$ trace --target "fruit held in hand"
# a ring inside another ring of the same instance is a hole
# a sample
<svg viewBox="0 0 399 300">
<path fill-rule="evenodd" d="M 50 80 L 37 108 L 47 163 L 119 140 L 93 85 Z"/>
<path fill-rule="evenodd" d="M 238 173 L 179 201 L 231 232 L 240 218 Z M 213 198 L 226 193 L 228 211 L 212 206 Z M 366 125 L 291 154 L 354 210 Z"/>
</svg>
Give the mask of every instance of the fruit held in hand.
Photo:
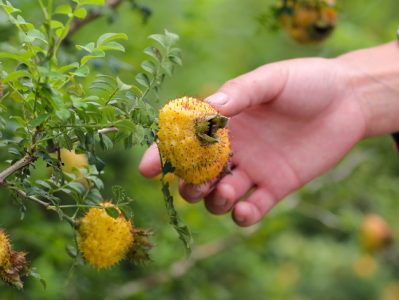
<svg viewBox="0 0 399 300">
<path fill-rule="evenodd" d="M 229 158 L 230 150 L 229 145 L 228 130 L 225 128 L 229 119 L 220 115 L 210 104 L 198 99 L 184 96 L 184 97 L 173 100 L 164 106 L 160 111 L 158 124 L 159 128 L 158 137 L 158 147 L 165 160 L 169 161 L 176 168 L 174 174 L 183 179 L 188 183 L 199 184 L 204 183 L 216 177 L 221 173 Z"/>
<path fill-rule="evenodd" d="M 113 218 L 106 213 L 105 209 L 91 208 L 87 214 L 82 218 L 80 220 L 80 224 L 77 230 L 79 234 L 78 243 L 85 259 L 92 265 L 98 268 L 101 268 L 110 266 L 124 258 L 130 246 L 133 242 L 132 227 L 132 223 L 124 218 L 121 213 L 117 219 Z M 114 206 L 109 202 L 105 202 L 100 205 L 108 207 Z"/>
<path fill-rule="evenodd" d="M 328 38 L 335 28 L 338 14 L 335 8 L 335 0 L 302 0 L 294 1 L 290 0 L 284 5 L 282 4 L 279 10 L 279 18 L 280 22 L 292 39 L 301 44 L 311 45 L 315 45 L 319 44 Z"/>
</svg>

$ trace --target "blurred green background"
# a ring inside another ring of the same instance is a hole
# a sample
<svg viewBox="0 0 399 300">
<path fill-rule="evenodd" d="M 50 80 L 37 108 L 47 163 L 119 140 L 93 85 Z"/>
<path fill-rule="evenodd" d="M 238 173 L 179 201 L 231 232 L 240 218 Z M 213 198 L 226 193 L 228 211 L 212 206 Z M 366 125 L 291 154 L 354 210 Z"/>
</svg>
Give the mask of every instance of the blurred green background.
<svg viewBox="0 0 399 300">
<path fill-rule="evenodd" d="M 72 243 L 72 232 L 67 222 L 59 222 L 57 215 L 46 211 L 34 203 L 27 203 L 28 210 L 23 221 L 9 194 L 0 187 L 0 226 L 6 229 L 13 242 L 15 250 L 30 251 L 28 258 L 48 284 L 47 291 L 33 278 L 24 278 L 25 292 L 21 293 L 0 282 L 0 300 L 73 299 L 238 299 L 315 300 L 377 299 L 390 300 L 399 299 L 399 251 L 395 239 L 399 229 L 399 205 L 397 201 L 399 193 L 399 159 L 390 137 L 381 137 L 361 142 L 337 167 L 309 184 L 283 201 L 257 225 L 246 229 L 237 228 L 229 215 L 213 216 L 206 211 L 202 203 L 190 205 L 180 199 L 175 182 L 172 187 L 176 203 L 176 208 L 193 232 L 194 239 L 192 259 L 185 260 L 181 243 L 168 223 L 158 180 L 143 179 L 138 172 L 138 165 L 145 148 L 138 146 L 126 153 L 120 145 L 99 156 L 107 163 L 103 177 L 106 188 L 103 192 L 106 198 L 112 197 L 111 185 L 123 185 L 134 200 L 135 225 L 142 228 L 152 228 L 157 231 L 152 252 L 153 263 L 146 266 L 133 266 L 124 261 L 108 269 L 97 270 L 88 266 L 79 266 L 69 284 L 63 288 L 72 260 L 64 251 L 65 243 Z M 143 49 L 157 44 L 147 38 L 150 34 L 162 33 L 165 28 L 179 35 L 183 58 L 183 67 L 178 67 L 172 80 L 168 79 L 160 92 L 161 104 L 183 94 L 207 97 L 226 81 L 266 63 L 301 57 L 335 57 L 346 52 L 387 42 L 395 39 L 399 18 L 399 4 L 397 0 L 361 0 L 339 1 L 341 9 L 337 28 L 330 39 L 321 46 L 313 47 L 299 46 L 289 39 L 284 31 L 273 33 L 261 27 L 255 19 L 277 0 L 194 0 L 150 1 L 123 2 L 116 10 L 103 11 L 104 15 L 79 30 L 72 36 L 70 46 L 64 47 L 62 59 L 68 60 L 79 54 L 73 45 L 93 42 L 104 32 L 124 32 L 130 39 L 122 44 L 127 48 L 125 53 L 108 53 L 106 60 L 92 60 L 97 72 L 119 75 L 125 83 L 134 84 L 141 62 L 146 59 Z M 379 214 L 389 225 L 394 242 L 387 246 L 371 252 L 363 249 L 361 239 L 362 224 L 367 214 Z M 30 0 L 12 0 L 12 4 L 22 10 L 24 18 L 38 26 L 43 19 L 37 2 Z M 0 15 L 0 40 L 3 51 L 7 49 L 6 43 L 18 45 L 18 36 L 2 11 Z M 50 176 L 45 166 L 39 164 L 34 179 Z M 12 156 L 1 147 L 1 170 L 6 167 L 5 161 Z M 13 111 L 18 109 L 15 102 L 4 100 L 5 105 L 14 106 Z M 143 20 L 143 12 L 153 12 L 147 20 Z M 15 128 L 13 121 L 9 121 L 9 129 Z M 67 2 L 55 0 L 55 4 Z"/>
</svg>

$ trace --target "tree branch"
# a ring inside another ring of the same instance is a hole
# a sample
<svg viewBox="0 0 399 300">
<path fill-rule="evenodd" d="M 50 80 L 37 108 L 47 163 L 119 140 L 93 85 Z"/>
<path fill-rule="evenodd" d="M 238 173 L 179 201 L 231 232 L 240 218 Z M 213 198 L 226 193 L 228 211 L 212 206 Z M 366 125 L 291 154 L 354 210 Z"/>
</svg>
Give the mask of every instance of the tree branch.
<svg viewBox="0 0 399 300">
<path fill-rule="evenodd" d="M 40 204 L 50 210 L 52 210 L 58 213 L 57 209 L 55 208 L 49 208 L 50 204 L 50 203 L 45 202 L 38 199 L 32 196 L 27 196 L 25 192 L 22 191 L 17 189 L 13 189 L 13 191 L 14 191 L 26 199 L 28 199 L 36 202 Z M 63 214 L 63 218 L 67 219 L 69 221 L 76 226 L 79 222 L 65 214 Z"/>
<path fill-rule="evenodd" d="M 85 19 L 78 19 L 73 22 L 70 27 L 69 31 L 66 36 L 62 42 L 63 43 L 69 39 L 77 30 L 86 24 L 101 16 L 102 14 L 98 10 L 88 14 Z M 114 9 L 118 7 L 121 3 L 125 1 L 126 0 L 109 0 L 105 3 L 104 7 Z"/>
<path fill-rule="evenodd" d="M 34 161 L 36 158 L 30 155 L 31 154 L 26 154 L 24 157 L 8 168 L 2 172 L 0 174 L 0 183 L 4 182 L 6 178 L 13 174 L 15 172 Z"/>
</svg>

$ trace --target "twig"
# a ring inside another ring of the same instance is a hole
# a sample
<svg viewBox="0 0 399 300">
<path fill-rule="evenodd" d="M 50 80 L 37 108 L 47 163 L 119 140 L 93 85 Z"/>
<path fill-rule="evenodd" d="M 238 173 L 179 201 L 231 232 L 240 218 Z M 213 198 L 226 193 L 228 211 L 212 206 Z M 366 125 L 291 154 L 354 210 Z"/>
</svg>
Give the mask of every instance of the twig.
<svg viewBox="0 0 399 300">
<path fill-rule="evenodd" d="M 40 204 L 50 210 L 52 210 L 58 213 L 57 209 L 49 207 L 50 205 L 50 203 L 45 202 L 38 199 L 32 196 L 27 196 L 25 192 L 22 191 L 17 189 L 13 189 L 13 191 L 14 191 L 26 199 L 28 199 L 36 202 Z M 67 219 L 69 221 L 76 226 L 78 223 L 79 222 L 65 214 L 63 214 L 63 218 Z"/>
<path fill-rule="evenodd" d="M 85 17 L 87 18 L 75 20 L 71 25 L 68 33 L 62 42 L 63 43 L 69 39 L 77 30 L 86 24 L 97 18 L 101 16 L 101 15 L 100 11 L 95 11 L 91 13 L 90 13 Z M 105 3 L 104 7 L 109 8 L 116 8 L 125 0 L 109 0 Z"/>
<path fill-rule="evenodd" d="M 114 132 L 118 132 L 119 131 L 118 128 L 114 127 L 109 127 L 111 128 L 106 128 L 98 130 L 98 133 L 102 133 L 102 134 Z M 71 138 L 71 139 L 73 143 L 77 141 L 78 141 L 78 137 L 75 137 Z"/>
<path fill-rule="evenodd" d="M 8 168 L 2 172 L 0 174 L 0 183 L 4 182 L 7 177 L 8 177 L 20 169 L 24 167 L 32 162 L 37 159 L 37 158 L 30 155 L 31 154 L 26 154 L 24 157 Z"/>
</svg>

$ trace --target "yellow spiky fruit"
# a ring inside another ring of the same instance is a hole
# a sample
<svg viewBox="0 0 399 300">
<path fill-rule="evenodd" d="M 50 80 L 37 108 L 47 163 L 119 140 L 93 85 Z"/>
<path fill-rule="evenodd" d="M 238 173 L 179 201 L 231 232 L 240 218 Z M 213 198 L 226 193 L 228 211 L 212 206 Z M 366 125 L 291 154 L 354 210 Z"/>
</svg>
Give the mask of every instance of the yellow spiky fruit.
<svg viewBox="0 0 399 300">
<path fill-rule="evenodd" d="M 11 245 L 10 244 L 8 239 L 4 232 L 0 229 L 0 268 L 4 267 L 9 262 Z"/>
<path fill-rule="evenodd" d="M 336 26 L 338 15 L 335 5 L 335 0 L 304 0 L 296 1 L 288 0 L 284 8 L 282 0 L 280 3 L 280 15 L 279 20 L 283 27 L 293 40 L 294 40 L 300 44 L 309 45 L 316 45 L 321 43 L 327 39 L 331 34 Z"/>
<path fill-rule="evenodd" d="M 119 261 L 124 257 L 128 250 L 129 246 L 133 243 L 132 224 L 130 220 L 126 220 L 121 213 L 117 219 L 112 218 L 106 213 L 105 209 L 91 208 L 87 214 L 82 218 L 80 220 L 80 224 L 77 230 L 79 234 L 78 241 L 80 249 L 83 253 L 84 258 L 92 265 L 98 268 L 98 269 L 110 266 Z M 101 206 L 114 206 L 111 202 L 103 202 Z"/>
<path fill-rule="evenodd" d="M 206 182 L 216 177 L 221 173 L 229 158 L 230 150 L 229 145 L 228 130 L 224 128 L 227 125 L 228 119 L 222 116 L 208 103 L 198 99 L 184 96 L 184 97 L 173 100 L 164 106 L 160 111 L 158 123 L 159 128 L 158 137 L 158 147 L 165 160 L 170 161 L 175 168 L 174 174 L 183 179 L 188 183 L 201 184 Z"/>
</svg>

